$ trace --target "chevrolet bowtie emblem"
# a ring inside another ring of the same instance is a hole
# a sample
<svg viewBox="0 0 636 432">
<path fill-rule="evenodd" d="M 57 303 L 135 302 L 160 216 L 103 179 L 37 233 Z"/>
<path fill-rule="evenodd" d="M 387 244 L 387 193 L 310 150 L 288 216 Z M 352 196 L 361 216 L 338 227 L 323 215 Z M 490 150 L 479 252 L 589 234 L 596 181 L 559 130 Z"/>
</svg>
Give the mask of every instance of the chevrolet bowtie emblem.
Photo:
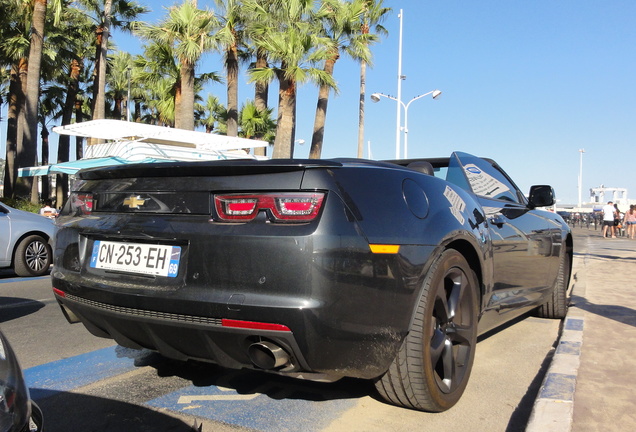
<svg viewBox="0 0 636 432">
<path fill-rule="evenodd" d="M 129 197 L 128 197 L 124 200 L 123 205 L 127 206 L 132 209 L 137 209 L 141 206 L 143 206 L 146 200 L 147 199 L 144 199 L 139 196 L 131 196 Z"/>
</svg>

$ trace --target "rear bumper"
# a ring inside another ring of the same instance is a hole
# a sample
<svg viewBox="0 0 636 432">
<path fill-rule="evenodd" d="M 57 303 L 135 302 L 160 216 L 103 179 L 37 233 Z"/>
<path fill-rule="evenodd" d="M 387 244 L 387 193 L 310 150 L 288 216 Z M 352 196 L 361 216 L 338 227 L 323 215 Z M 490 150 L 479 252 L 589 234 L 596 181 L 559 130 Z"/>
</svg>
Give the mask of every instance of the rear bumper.
<svg viewBox="0 0 636 432">
<path fill-rule="evenodd" d="M 116 294 L 107 289 L 88 288 L 68 281 L 68 273 L 64 279 L 52 277 L 57 299 L 70 323 L 80 321 L 94 335 L 113 339 L 122 346 L 138 349 L 143 348 L 154 350 L 169 358 L 212 362 L 228 368 L 259 368 L 249 354 L 251 345 L 264 341 L 272 343 L 284 350 L 289 359 L 283 366 L 271 368 L 277 372 L 292 374 L 318 374 L 328 380 L 335 380 L 345 376 L 368 379 L 377 377 L 384 373 L 397 352 L 408 327 L 408 318 L 394 291 L 362 286 L 354 287 L 332 282 L 326 291 L 341 294 L 320 300 L 313 298 L 310 289 L 306 297 L 268 296 L 261 305 L 248 295 L 244 304 L 207 302 L 179 299 L 177 295 L 164 294 L 159 300 L 156 295 Z M 235 327 L 236 320 L 258 324 L 253 328 Z M 240 293 L 225 297 L 238 298 Z M 325 295 L 324 284 L 320 291 Z"/>
</svg>

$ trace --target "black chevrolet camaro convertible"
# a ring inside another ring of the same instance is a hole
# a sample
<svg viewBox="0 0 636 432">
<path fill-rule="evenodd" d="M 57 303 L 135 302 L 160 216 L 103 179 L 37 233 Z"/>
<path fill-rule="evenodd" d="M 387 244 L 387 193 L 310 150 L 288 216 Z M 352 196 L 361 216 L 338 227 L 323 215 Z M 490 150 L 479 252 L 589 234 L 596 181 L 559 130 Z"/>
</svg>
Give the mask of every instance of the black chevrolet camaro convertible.
<svg viewBox="0 0 636 432">
<path fill-rule="evenodd" d="M 457 152 L 446 158 L 381 162 L 355 159 L 182 162 L 131 165 L 83 170 L 58 220 L 52 276 L 54 292 L 69 322 L 82 322 L 93 335 L 111 338 L 124 347 L 153 349 L 169 358 L 212 362 L 228 368 L 253 368 L 301 378 L 328 381 L 348 376 L 374 380 L 381 396 L 392 403 L 419 410 L 442 411 L 454 406 L 466 387 L 476 349 L 477 336 L 531 310 L 548 319 L 565 317 L 572 258 L 572 235 L 559 215 L 541 208 L 555 203 L 551 186 L 533 186 L 527 198 L 494 161 Z"/>
</svg>

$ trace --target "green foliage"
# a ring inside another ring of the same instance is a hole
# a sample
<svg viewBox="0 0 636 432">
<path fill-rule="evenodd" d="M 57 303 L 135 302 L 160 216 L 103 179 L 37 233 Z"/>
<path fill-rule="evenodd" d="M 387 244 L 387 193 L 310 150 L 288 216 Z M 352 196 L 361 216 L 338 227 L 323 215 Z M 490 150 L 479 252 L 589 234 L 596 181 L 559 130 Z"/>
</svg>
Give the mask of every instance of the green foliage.
<svg viewBox="0 0 636 432">
<path fill-rule="evenodd" d="M 275 81 L 291 92 L 304 83 L 328 87 L 333 94 L 337 94 L 337 83 L 333 75 L 324 70 L 326 58 L 333 62 L 341 56 L 371 64 L 370 47 L 387 31 L 379 24 L 391 9 L 382 6 L 383 0 L 215 0 L 211 9 L 201 8 L 192 0 L 180 0 L 166 9 L 163 17 L 155 26 L 140 20 L 149 8 L 140 5 L 138 0 L 113 1 L 108 17 L 111 29 L 132 33 L 145 40 L 145 54 L 133 57 L 117 50 L 114 33 L 110 33 L 106 91 L 106 117 L 126 118 L 123 101 L 134 107 L 133 121 L 189 128 L 190 114 L 196 112 L 196 124 L 216 133 L 235 133 L 237 110 L 241 116 L 237 134 L 261 138 L 291 148 L 295 119 L 296 94 L 286 103 L 272 109 L 266 107 L 267 85 Z M 100 0 L 56 1 L 49 0 L 42 57 L 40 88 L 28 92 L 41 95 L 38 106 L 41 125 L 48 127 L 54 122 L 81 122 L 93 117 L 89 107 L 93 105 L 96 61 L 96 40 L 106 19 L 105 3 Z M 8 72 L 29 54 L 33 8 L 30 2 L 0 0 L 0 13 L 5 19 L 0 29 L 0 104 L 6 105 L 10 97 Z M 228 96 L 223 109 L 205 106 L 202 93 L 205 82 L 224 80 L 216 72 L 196 70 L 200 59 L 209 50 L 223 54 L 227 75 Z M 260 61 L 246 72 L 248 82 L 258 84 L 255 99 L 261 112 L 249 105 L 238 111 L 237 77 L 230 73 L 230 66 L 241 71 L 237 58 L 243 61 L 253 61 L 257 54 Z M 5 189 L 15 194 L 15 184 Z M 14 161 L 16 168 L 25 163 Z M 281 122 L 271 120 L 272 113 Z"/>
<path fill-rule="evenodd" d="M 0 198 L 0 200 L 7 205 L 16 209 L 30 212 L 38 214 L 41 206 L 38 204 L 31 203 L 28 199 L 16 198 L 18 199 L 10 198 Z"/>
</svg>

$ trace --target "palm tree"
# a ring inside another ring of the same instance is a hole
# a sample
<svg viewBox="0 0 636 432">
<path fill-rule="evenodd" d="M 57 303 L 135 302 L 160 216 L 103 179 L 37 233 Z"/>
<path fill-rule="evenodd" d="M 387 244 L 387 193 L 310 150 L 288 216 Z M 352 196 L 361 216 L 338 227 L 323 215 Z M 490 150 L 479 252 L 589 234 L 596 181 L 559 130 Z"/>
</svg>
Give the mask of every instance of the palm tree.
<svg viewBox="0 0 636 432">
<path fill-rule="evenodd" d="M 277 24 L 274 16 L 264 13 L 278 0 L 258 0 L 255 2 L 260 8 L 253 7 L 251 8 L 244 7 L 242 11 L 244 19 L 245 37 L 246 47 L 255 60 L 249 67 L 260 69 L 268 67 L 268 53 L 264 48 L 257 45 L 253 42 L 262 36 L 262 32 L 266 32 Z M 268 103 L 269 85 L 267 81 L 258 81 L 254 83 L 254 105 L 260 111 L 264 111 L 268 110 Z M 257 155 L 265 156 L 266 148 L 255 148 L 253 153 Z M 269 18 L 268 23 L 263 23 L 263 20 Z M 258 12 L 254 13 L 255 8 Z"/>
<path fill-rule="evenodd" d="M 114 102 L 112 113 L 112 117 L 121 121 L 126 118 L 123 111 L 123 102 L 127 99 L 127 95 L 131 78 L 132 60 L 131 54 L 126 52 L 116 51 L 108 63 L 108 70 L 107 81 L 108 87 L 107 97 Z"/>
<path fill-rule="evenodd" d="M 179 90 L 180 81 L 180 66 L 174 55 L 173 45 L 153 41 L 144 47 L 144 55 L 137 56 L 133 61 L 132 76 L 132 95 L 136 102 L 137 107 L 134 112 L 141 114 L 143 107 L 151 110 L 145 115 L 146 121 L 154 124 L 175 125 L 175 107 L 179 106 L 181 94 Z M 195 77 L 194 86 L 194 99 L 205 83 L 212 81 L 221 82 L 220 78 L 216 72 L 209 72 Z"/>
<path fill-rule="evenodd" d="M 253 101 L 247 101 L 243 106 L 239 114 L 239 121 L 241 128 L 240 136 L 251 139 L 257 139 L 266 141 L 273 145 L 275 135 L 276 125 L 271 116 L 273 109 L 268 109 L 262 110 L 258 109 Z"/>
<path fill-rule="evenodd" d="M 102 20 L 97 30 L 97 54 L 95 57 L 95 79 L 93 85 L 93 119 L 105 119 L 105 98 L 107 58 L 111 19 L 112 5 L 112 0 L 105 0 L 102 15 Z"/>
<path fill-rule="evenodd" d="M 268 58 L 267 51 L 262 47 L 254 43 L 263 36 L 263 32 L 267 33 L 269 29 L 275 27 L 277 23 L 275 16 L 267 12 L 277 0 L 253 0 L 248 7 L 244 7 L 242 11 L 244 15 L 245 33 L 245 40 L 247 48 L 255 59 L 254 63 L 250 66 L 253 68 L 266 68 L 268 65 Z M 268 103 L 268 82 L 255 82 L 255 94 L 254 103 L 259 110 L 267 109 Z"/>
<path fill-rule="evenodd" d="M 215 95 L 208 95 L 205 105 L 201 107 L 201 112 L 198 120 L 198 124 L 204 126 L 207 133 L 210 133 L 216 129 L 218 130 L 221 124 L 227 116 L 227 110 Z"/>
<path fill-rule="evenodd" d="M 111 28 L 117 28 L 126 31 L 130 31 L 134 22 L 141 15 L 149 11 L 146 7 L 140 5 L 134 1 L 128 0 L 79 0 L 79 4 L 87 16 L 91 17 L 95 23 L 95 69 L 93 75 L 93 119 L 100 119 L 105 118 L 106 80 L 107 57 Z"/>
<path fill-rule="evenodd" d="M 18 138 L 16 156 L 18 163 L 16 168 L 32 166 L 36 163 L 37 151 L 38 105 L 40 93 L 40 82 L 42 58 L 44 47 L 47 11 L 47 0 L 34 0 L 32 9 L 25 11 L 31 13 L 31 27 L 28 59 L 26 68 L 21 69 L 21 73 L 26 72 L 26 79 L 21 78 L 23 86 L 22 90 L 24 94 L 24 107 L 19 109 L 17 134 Z M 32 177 L 24 177 L 16 180 L 15 184 L 19 193 L 24 194 L 30 193 L 32 202 L 37 204 L 39 200 L 37 184 Z M 58 24 L 62 5 L 61 0 L 52 1 L 53 16 L 56 24 Z"/>
<path fill-rule="evenodd" d="M 32 26 L 28 59 L 28 71 L 26 79 L 25 98 L 25 109 L 20 111 L 18 133 L 22 132 L 22 140 L 18 141 L 17 151 L 18 167 L 28 167 L 36 164 L 37 148 L 38 104 L 40 89 L 40 69 L 44 40 L 47 0 L 34 0 L 33 5 Z M 33 182 L 33 177 L 23 177 L 16 181 L 16 185 L 23 184 L 22 193 L 30 191 L 31 202 L 38 203 L 38 197 L 37 182 Z"/>
<path fill-rule="evenodd" d="M 380 24 L 387 14 L 392 9 L 383 7 L 383 0 L 364 0 L 364 12 L 362 18 L 362 23 L 361 30 L 362 34 L 370 34 L 373 30 L 376 34 L 383 35 L 388 34 L 387 30 Z M 364 144 L 364 124 L 366 89 L 366 67 L 369 62 L 362 60 L 360 63 L 360 86 L 359 109 L 359 119 L 358 142 L 357 157 L 362 159 Z"/>
<path fill-rule="evenodd" d="M 239 65 L 239 47 L 243 39 L 243 16 L 242 5 L 239 0 L 216 0 L 217 5 L 223 9 L 222 16 L 223 23 L 215 36 L 225 56 L 225 61 L 227 92 L 227 136 L 238 136 L 238 87 Z"/>
<path fill-rule="evenodd" d="M 324 72 L 332 76 L 336 61 L 340 58 L 340 53 L 343 52 L 355 60 L 368 61 L 370 57 L 370 51 L 368 47 L 369 39 L 371 35 L 360 33 L 361 16 L 364 10 L 364 0 L 355 0 L 348 2 L 340 0 L 325 0 L 319 10 L 317 18 L 323 22 L 323 32 L 327 38 L 329 57 L 325 60 Z M 323 144 L 328 101 L 331 87 L 323 82 L 320 86 L 309 158 L 320 158 Z"/>
<path fill-rule="evenodd" d="M 86 56 L 93 51 L 93 38 L 94 30 L 88 17 L 81 11 L 73 7 L 67 7 L 61 10 L 58 22 L 47 20 L 47 37 L 44 47 L 42 67 L 42 75 L 43 88 L 39 111 L 42 133 L 46 134 L 47 130 L 46 125 L 52 119 L 60 120 L 62 124 L 69 124 L 72 120 L 78 96 L 83 91 L 82 84 L 89 82 L 83 67 Z M 58 142 L 57 163 L 69 161 L 70 152 L 70 137 L 66 135 L 61 135 Z M 68 193 L 68 174 L 58 174 L 56 184 L 57 203 L 63 203 Z M 42 139 L 42 164 L 48 163 L 44 159 L 47 142 L 43 134 Z M 46 190 L 46 176 L 42 183 L 43 194 Z M 76 157 L 81 158 L 81 150 Z M 75 37 L 69 38 L 69 33 Z"/>
<path fill-rule="evenodd" d="M 141 90 L 137 97 L 143 108 L 149 109 L 150 113 L 144 115 L 155 119 L 149 122 L 154 125 L 159 123 L 174 126 L 174 116 L 175 99 L 177 95 L 177 87 L 180 82 L 179 66 L 175 58 L 172 45 L 153 41 L 144 46 L 144 53 L 135 57 L 133 64 L 133 75 Z M 142 109 L 137 109 L 135 111 L 141 113 Z M 163 110 L 158 109 L 163 106 Z"/>
<path fill-rule="evenodd" d="M 170 7 L 167 19 L 155 26 L 141 23 L 136 27 L 136 33 L 147 40 L 153 40 L 159 43 L 171 46 L 180 65 L 179 85 L 177 87 L 176 104 L 175 127 L 190 130 L 194 130 L 194 102 L 195 96 L 194 91 L 195 67 L 202 54 L 214 48 L 213 41 L 210 35 L 218 25 L 218 21 L 212 12 L 198 9 L 191 0 L 186 0 L 179 7 Z"/>
<path fill-rule="evenodd" d="M 271 82 L 275 77 L 279 83 L 279 100 L 277 126 L 273 158 L 289 158 L 293 156 L 293 151 L 297 86 L 310 79 L 316 83 L 329 85 L 335 87 L 335 82 L 331 76 L 318 68 L 313 67 L 314 63 L 327 59 L 327 51 L 319 47 L 325 46 L 324 39 L 315 32 L 311 0 L 279 0 L 270 4 L 268 9 L 264 9 L 258 2 L 253 0 L 245 4 L 255 16 L 264 15 L 261 25 L 267 26 L 273 21 L 278 22 L 277 27 L 262 30 L 254 41 L 256 46 L 267 51 L 271 61 L 279 64 L 248 70 L 251 82 Z M 273 20 L 268 14 L 272 14 Z"/>
<path fill-rule="evenodd" d="M 1 59 L 3 66 L 7 66 L 9 70 L 9 89 L 5 101 L 8 105 L 7 116 L 6 151 L 4 178 L 4 197 L 14 197 L 19 163 L 17 155 L 18 142 L 23 139 L 18 132 L 18 119 L 20 111 L 24 104 L 24 96 L 27 68 L 27 52 L 29 45 L 28 25 L 29 27 L 28 17 L 16 2 L 2 2 L 0 12 L 5 17 L 13 17 L 12 20 L 4 22 L 0 29 L 2 39 Z"/>
</svg>

